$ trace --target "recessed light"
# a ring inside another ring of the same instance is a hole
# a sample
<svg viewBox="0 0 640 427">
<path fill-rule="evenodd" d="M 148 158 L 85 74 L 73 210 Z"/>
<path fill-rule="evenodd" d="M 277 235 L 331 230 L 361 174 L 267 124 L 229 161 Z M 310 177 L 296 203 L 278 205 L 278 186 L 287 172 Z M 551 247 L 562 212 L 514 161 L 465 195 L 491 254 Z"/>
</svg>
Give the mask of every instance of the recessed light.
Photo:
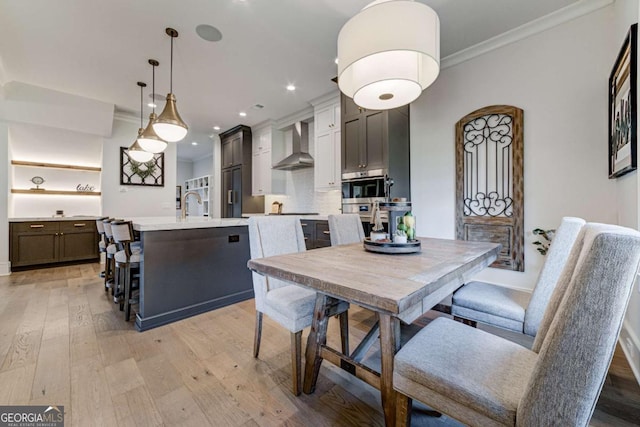
<svg viewBox="0 0 640 427">
<path fill-rule="evenodd" d="M 337 56 L 334 61 L 335 64 L 338 64 L 339 60 Z"/>
<path fill-rule="evenodd" d="M 196 27 L 196 32 L 203 40 L 211 42 L 219 42 L 222 38 L 222 34 L 217 28 L 207 24 L 201 24 Z"/>
<path fill-rule="evenodd" d="M 148 107 L 152 108 L 156 108 L 158 106 L 154 103 L 148 103 L 148 105 L 147 103 Z"/>
<path fill-rule="evenodd" d="M 191 145 L 196 146 L 198 145 L 198 142 L 193 141 L 192 143 L 191 141 Z"/>
<path fill-rule="evenodd" d="M 244 117 L 248 116 L 247 115 L 247 113 L 245 112 L 241 112 L 240 111 L 239 116 Z"/>
<path fill-rule="evenodd" d="M 291 84 L 290 84 L 286 86 L 286 89 L 289 91 L 295 91 L 296 89 L 295 85 Z"/>
<path fill-rule="evenodd" d="M 221 129 L 220 128 L 219 126 L 213 126 L 213 129 L 217 131 Z"/>
</svg>

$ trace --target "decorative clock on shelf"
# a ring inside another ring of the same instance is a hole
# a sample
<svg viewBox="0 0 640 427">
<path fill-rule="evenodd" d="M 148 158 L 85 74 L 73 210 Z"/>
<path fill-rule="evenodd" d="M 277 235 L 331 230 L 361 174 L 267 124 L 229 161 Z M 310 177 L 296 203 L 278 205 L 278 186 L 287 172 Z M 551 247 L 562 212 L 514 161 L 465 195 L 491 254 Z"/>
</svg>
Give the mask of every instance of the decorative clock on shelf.
<svg viewBox="0 0 640 427">
<path fill-rule="evenodd" d="M 38 176 L 35 176 L 31 178 L 31 182 L 36 185 L 36 188 L 31 188 L 31 190 L 43 190 L 45 189 L 39 188 L 39 185 L 43 184 L 45 181 L 42 177 Z"/>
</svg>

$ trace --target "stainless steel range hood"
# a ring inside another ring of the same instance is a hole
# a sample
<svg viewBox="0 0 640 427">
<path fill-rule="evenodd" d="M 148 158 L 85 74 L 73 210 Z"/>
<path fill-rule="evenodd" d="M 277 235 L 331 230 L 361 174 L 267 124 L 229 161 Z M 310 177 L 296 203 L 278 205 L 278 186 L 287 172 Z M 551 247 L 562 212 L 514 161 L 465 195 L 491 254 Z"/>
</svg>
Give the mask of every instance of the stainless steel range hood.
<svg viewBox="0 0 640 427">
<path fill-rule="evenodd" d="M 313 167 L 314 161 L 309 152 L 309 143 L 308 124 L 304 122 L 296 122 L 292 127 L 292 139 L 293 153 L 277 163 L 271 168 L 281 170 L 295 170 L 304 168 Z"/>
</svg>

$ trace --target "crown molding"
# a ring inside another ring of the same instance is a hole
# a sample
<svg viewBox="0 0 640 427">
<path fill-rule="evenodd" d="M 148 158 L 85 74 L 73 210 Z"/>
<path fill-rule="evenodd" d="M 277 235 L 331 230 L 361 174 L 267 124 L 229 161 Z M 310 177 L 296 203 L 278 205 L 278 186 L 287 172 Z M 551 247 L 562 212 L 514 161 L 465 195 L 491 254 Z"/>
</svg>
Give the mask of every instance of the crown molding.
<svg viewBox="0 0 640 427">
<path fill-rule="evenodd" d="M 339 100 L 340 93 L 339 89 L 335 89 L 330 92 L 323 95 L 315 98 L 309 101 L 309 102 L 313 107 L 317 107 L 319 105 L 331 102 L 336 102 L 334 101 Z"/>
<path fill-rule="evenodd" d="M 582 0 L 527 23 L 494 37 L 470 47 L 450 55 L 441 60 L 441 70 L 446 69 L 505 46 L 516 42 L 545 31 L 575 19 L 593 12 L 614 3 L 615 0 Z"/>
<path fill-rule="evenodd" d="M 132 113 L 131 112 L 119 109 L 118 110 L 117 106 L 114 112 L 114 120 L 117 120 L 135 124 L 139 126 L 140 122 L 140 118 Z"/>
</svg>

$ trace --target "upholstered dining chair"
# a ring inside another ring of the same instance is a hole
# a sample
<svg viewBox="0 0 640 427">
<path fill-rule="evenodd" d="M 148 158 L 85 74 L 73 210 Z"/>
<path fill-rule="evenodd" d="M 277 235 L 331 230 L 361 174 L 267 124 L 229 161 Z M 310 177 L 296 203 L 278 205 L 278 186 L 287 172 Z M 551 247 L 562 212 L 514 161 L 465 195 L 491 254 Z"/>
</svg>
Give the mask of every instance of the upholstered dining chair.
<svg viewBox="0 0 640 427">
<path fill-rule="evenodd" d="M 412 399 L 416 399 L 470 426 L 587 426 L 592 415 L 613 355 L 640 262 L 640 232 L 622 227 L 600 224 L 587 224 L 579 235 L 545 313 L 531 350 L 509 341 L 445 318 L 437 318 L 412 338 L 395 356 L 393 382 L 397 395 L 396 405 L 397 425 L 404 425 L 409 421 Z"/>
<path fill-rule="evenodd" d="M 571 217 L 564 217 L 556 232 L 532 293 L 512 289 L 483 282 L 475 281 L 466 284 L 453 294 L 451 310 L 454 319 L 473 326 L 478 322 L 518 332 L 534 337 L 538 330 L 544 312 L 578 234 L 585 223 L 583 219 Z"/>
<path fill-rule="evenodd" d="M 96 224 L 96 228 L 98 235 L 98 249 L 101 258 L 104 252 L 106 258 L 106 249 L 107 247 L 103 221 L 109 217 L 100 217 L 95 220 Z M 99 273 L 99 277 L 104 278 L 105 274 L 104 269 Z M 109 289 L 105 285 L 105 290 Z"/>
<path fill-rule="evenodd" d="M 311 325 L 317 292 L 277 279 L 265 276 L 252 272 L 256 311 L 256 320 L 254 342 L 254 357 L 258 358 L 262 331 L 263 313 L 290 331 L 291 341 L 291 346 L 293 393 L 299 395 L 302 387 L 301 362 L 301 339 L 303 329 Z M 258 216 L 249 218 L 248 222 L 251 259 L 306 251 L 303 232 L 299 216 Z M 341 328 L 341 335 L 349 333 Z M 347 316 L 346 309 L 340 316 Z"/>
<path fill-rule="evenodd" d="M 331 244 L 332 246 L 362 242 L 365 237 L 364 231 L 361 219 L 358 214 L 341 214 L 339 215 L 328 215 L 328 223 L 329 227 Z"/>
</svg>

